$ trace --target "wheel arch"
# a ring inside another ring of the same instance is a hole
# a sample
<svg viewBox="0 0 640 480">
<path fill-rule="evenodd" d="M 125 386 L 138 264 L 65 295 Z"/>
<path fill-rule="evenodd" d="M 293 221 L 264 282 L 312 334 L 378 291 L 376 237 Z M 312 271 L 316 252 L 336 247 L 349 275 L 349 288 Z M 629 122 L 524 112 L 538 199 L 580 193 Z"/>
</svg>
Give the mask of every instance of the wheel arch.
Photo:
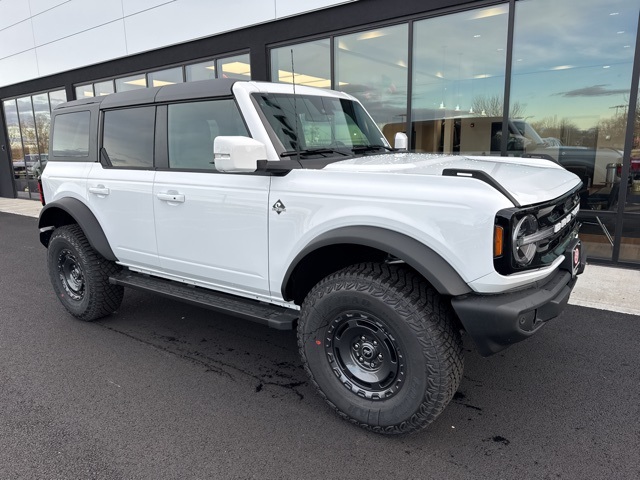
<svg viewBox="0 0 640 480">
<path fill-rule="evenodd" d="M 111 248 L 104 232 L 98 221 L 92 211 L 82 202 L 76 198 L 68 197 L 47 204 L 42 210 L 39 217 L 38 227 L 40 230 L 40 241 L 46 248 L 54 229 L 65 225 L 78 224 L 83 231 L 92 248 L 108 260 L 113 261 L 118 261 Z"/>
<path fill-rule="evenodd" d="M 435 251 L 417 240 L 401 233 L 378 227 L 366 226 L 352 226 L 340 228 L 326 232 L 316 238 L 300 251 L 287 270 L 282 282 L 281 291 L 284 299 L 300 304 L 306 295 L 317 282 L 326 276 L 349 265 L 366 261 L 383 261 L 391 256 L 406 263 L 422 276 L 442 295 L 456 296 L 471 292 L 471 289 L 454 268 Z"/>
</svg>

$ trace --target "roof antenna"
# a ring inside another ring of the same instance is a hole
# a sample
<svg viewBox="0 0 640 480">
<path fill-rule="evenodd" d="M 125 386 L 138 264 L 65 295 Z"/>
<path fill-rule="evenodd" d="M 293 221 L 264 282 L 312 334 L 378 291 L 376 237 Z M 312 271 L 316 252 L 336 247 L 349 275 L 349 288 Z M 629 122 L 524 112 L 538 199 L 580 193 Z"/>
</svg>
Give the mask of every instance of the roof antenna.
<svg viewBox="0 0 640 480">
<path fill-rule="evenodd" d="M 299 119 L 297 113 L 297 103 L 296 88 L 295 77 L 294 58 L 294 54 L 293 49 L 290 50 L 291 54 L 292 77 L 293 93 L 294 112 L 295 120 L 295 124 L 296 146 L 296 150 L 298 158 L 298 162 L 300 162 L 300 142 L 299 123 Z"/>
</svg>

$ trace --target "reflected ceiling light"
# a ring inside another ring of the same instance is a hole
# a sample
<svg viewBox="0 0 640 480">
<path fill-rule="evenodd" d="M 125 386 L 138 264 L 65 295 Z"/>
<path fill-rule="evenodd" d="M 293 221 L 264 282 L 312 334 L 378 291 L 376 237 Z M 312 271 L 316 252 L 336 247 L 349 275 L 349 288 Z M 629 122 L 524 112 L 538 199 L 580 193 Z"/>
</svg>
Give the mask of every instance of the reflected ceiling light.
<svg viewBox="0 0 640 480">
<path fill-rule="evenodd" d="M 517 59 L 517 62 L 521 62 L 524 60 L 521 59 Z"/>
<path fill-rule="evenodd" d="M 387 34 L 387 33 L 383 31 L 379 30 L 373 30 L 375 31 L 371 31 L 360 34 L 357 38 L 358 41 L 362 40 L 366 40 L 380 37 L 388 35 Z"/>
<path fill-rule="evenodd" d="M 223 65 L 221 69 L 223 73 L 231 73 L 239 75 L 250 76 L 250 65 L 246 63 L 242 62 L 232 62 Z"/>
<path fill-rule="evenodd" d="M 560 65 L 558 66 L 553 67 L 549 70 L 565 70 L 570 69 L 575 67 L 572 65 Z"/>
<path fill-rule="evenodd" d="M 84 93 L 84 97 L 94 97 L 94 94 L 92 92 L 86 91 Z"/>
<path fill-rule="evenodd" d="M 215 64 L 213 64 L 209 66 L 204 67 L 207 69 L 209 69 L 215 71 Z"/>
<path fill-rule="evenodd" d="M 626 32 L 624 31 L 618 31 L 617 34 L 623 34 Z"/>
<path fill-rule="evenodd" d="M 439 72 L 436 72 L 435 76 L 442 79 L 444 78 L 443 72 L 437 71 Z"/>
<path fill-rule="evenodd" d="M 123 82 L 130 85 L 133 85 L 145 87 L 147 86 L 146 80 L 144 77 L 133 80 Z"/>
<path fill-rule="evenodd" d="M 406 62 L 403 60 L 399 60 L 401 61 L 396 62 L 396 64 L 402 67 L 407 67 Z"/>
<path fill-rule="evenodd" d="M 615 16 L 619 15 L 619 12 L 612 12 L 608 15 L 613 16 Z"/>
<path fill-rule="evenodd" d="M 474 76 L 473 78 L 477 79 L 481 79 L 488 78 L 492 77 L 492 75 L 486 74 L 479 74 Z"/>
<path fill-rule="evenodd" d="M 609 69 L 611 67 L 608 65 L 606 65 L 601 68 L 605 69 Z"/>
<path fill-rule="evenodd" d="M 175 84 L 176 82 L 167 81 L 157 80 L 153 80 L 153 87 L 158 87 Z"/>
<path fill-rule="evenodd" d="M 349 49 L 347 45 L 343 40 L 339 40 L 338 43 L 338 45 L 339 49 L 349 51 Z"/>
<path fill-rule="evenodd" d="M 477 34 L 472 37 L 474 38 L 479 38 L 482 36 L 479 34 Z"/>
<path fill-rule="evenodd" d="M 472 15 L 471 19 L 473 20 L 491 17 L 499 15 L 508 14 L 508 8 L 507 4 L 502 6 L 494 7 L 489 8 L 481 9 Z"/>
<path fill-rule="evenodd" d="M 295 81 L 296 85 L 304 85 L 313 86 L 321 88 L 329 88 L 331 85 L 331 81 L 325 78 L 302 74 L 295 73 Z M 293 73 L 285 70 L 278 70 L 278 78 L 280 82 L 287 83 L 293 83 L 294 79 Z"/>
<path fill-rule="evenodd" d="M 628 45 L 624 45 L 623 48 L 629 48 L 632 46 Z"/>
<path fill-rule="evenodd" d="M 503 51 L 504 51 L 504 48 L 498 48 L 497 51 L 500 51 L 498 52 Z"/>
</svg>

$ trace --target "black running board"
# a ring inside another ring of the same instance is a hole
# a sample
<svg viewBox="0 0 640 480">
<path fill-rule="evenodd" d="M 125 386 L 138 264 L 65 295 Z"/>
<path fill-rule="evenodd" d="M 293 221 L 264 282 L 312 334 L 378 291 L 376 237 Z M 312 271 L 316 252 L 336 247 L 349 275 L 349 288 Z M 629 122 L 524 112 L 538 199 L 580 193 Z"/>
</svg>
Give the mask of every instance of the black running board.
<svg viewBox="0 0 640 480">
<path fill-rule="evenodd" d="M 124 271 L 109 278 L 111 284 L 152 292 L 180 301 L 236 316 L 280 330 L 291 330 L 299 315 L 298 311 L 291 309 L 231 295 L 177 282 L 128 271 Z"/>
</svg>

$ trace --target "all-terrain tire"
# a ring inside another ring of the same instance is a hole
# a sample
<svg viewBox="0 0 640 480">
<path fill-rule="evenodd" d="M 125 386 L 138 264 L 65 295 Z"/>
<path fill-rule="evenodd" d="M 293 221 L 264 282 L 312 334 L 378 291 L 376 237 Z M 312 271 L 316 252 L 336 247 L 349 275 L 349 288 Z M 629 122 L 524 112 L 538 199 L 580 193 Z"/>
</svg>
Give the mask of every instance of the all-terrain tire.
<svg viewBox="0 0 640 480">
<path fill-rule="evenodd" d="M 48 267 L 50 279 L 56 294 L 63 305 L 73 316 L 85 321 L 92 321 L 110 314 L 119 308 L 123 298 L 124 292 L 123 287 L 109 284 L 109 277 L 121 269 L 113 262 L 107 260 L 92 248 L 82 230 L 77 224 L 56 228 L 51 237 L 48 247 Z"/>
<path fill-rule="evenodd" d="M 315 286 L 304 300 L 298 325 L 298 345 L 306 371 L 320 394 L 340 416 L 362 427 L 379 433 L 394 434 L 409 433 L 425 427 L 435 420 L 452 398 L 458 387 L 463 373 L 463 358 L 461 337 L 449 302 L 444 299 L 419 275 L 402 265 L 365 263 L 351 266 L 326 277 Z"/>
</svg>

